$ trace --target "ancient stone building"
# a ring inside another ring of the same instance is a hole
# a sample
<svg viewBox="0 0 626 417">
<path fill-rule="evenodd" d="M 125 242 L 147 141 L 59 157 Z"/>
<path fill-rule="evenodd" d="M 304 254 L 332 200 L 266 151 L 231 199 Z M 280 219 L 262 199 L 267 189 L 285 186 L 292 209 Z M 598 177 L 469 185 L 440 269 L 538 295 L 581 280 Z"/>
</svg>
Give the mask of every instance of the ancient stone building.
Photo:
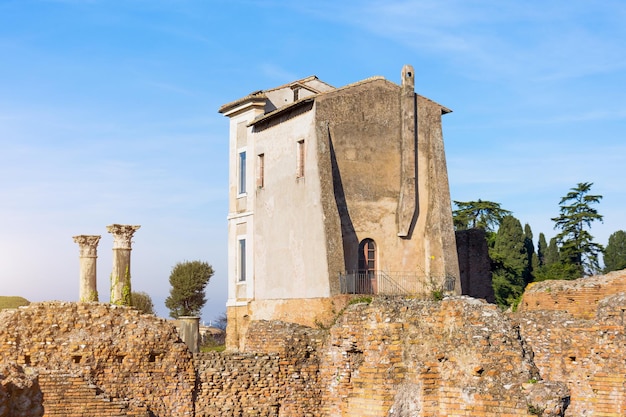
<svg viewBox="0 0 626 417">
<path fill-rule="evenodd" d="M 272 89 L 256 92 L 221 107 L 219 111 L 230 118 L 229 238 L 228 345 L 241 348 L 249 320 L 278 319 L 311 325 L 317 321 L 324 321 L 345 302 L 339 295 L 346 293 L 425 293 L 435 290 L 461 291 L 440 117 L 451 110 L 414 93 L 415 75 L 412 66 L 404 66 L 401 86 L 377 76 L 337 89 L 312 76 Z"/>
</svg>

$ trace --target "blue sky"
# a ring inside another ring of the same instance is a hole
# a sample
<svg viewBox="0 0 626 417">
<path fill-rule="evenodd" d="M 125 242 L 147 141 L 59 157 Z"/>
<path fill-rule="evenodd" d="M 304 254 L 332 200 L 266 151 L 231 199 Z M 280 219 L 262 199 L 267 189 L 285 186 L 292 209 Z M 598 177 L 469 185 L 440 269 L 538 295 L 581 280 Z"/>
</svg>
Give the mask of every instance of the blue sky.
<svg viewBox="0 0 626 417">
<path fill-rule="evenodd" d="M 169 291 L 168 276 L 176 262 L 199 259 L 212 263 L 216 272 L 207 289 L 209 301 L 202 314 L 206 322 L 225 311 L 228 120 L 216 112 L 220 105 L 260 89 L 270 88 L 312 74 L 337 87 L 378 74 L 398 83 L 402 64 L 415 66 L 417 92 L 454 110 L 443 119 L 452 200 L 464 201 L 480 199 L 499 202 L 523 223 L 530 223 L 536 239 L 541 231 L 549 238 L 555 235 L 550 218 L 558 215 L 558 200 L 579 182 L 594 182 L 592 193 L 605 196 L 598 208 L 605 221 L 591 228 L 597 242 L 605 245 L 610 234 L 625 227 L 626 93 L 626 4 L 622 0 L 597 2 L 568 0 L 542 1 L 317 1 L 313 2 L 218 0 L 0 0 L 0 295 L 21 295 L 32 301 L 78 299 L 78 247 L 71 237 L 80 234 L 102 234 L 98 252 L 98 287 L 102 301 L 108 301 L 112 240 L 105 226 L 114 223 L 142 225 L 135 235 L 132 256 L 133 289 L 150 293 L 160 316 L 168 316 L 163 303 Z"/>
</svg>

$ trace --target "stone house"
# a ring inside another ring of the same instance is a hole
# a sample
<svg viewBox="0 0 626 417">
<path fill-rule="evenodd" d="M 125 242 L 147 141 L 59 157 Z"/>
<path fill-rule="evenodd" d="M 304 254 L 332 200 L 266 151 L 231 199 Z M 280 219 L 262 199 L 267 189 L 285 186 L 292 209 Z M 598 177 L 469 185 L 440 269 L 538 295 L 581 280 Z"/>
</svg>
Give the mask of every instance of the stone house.
<svg viewBox="0 0 626 417">
<path fill-rule="evenodd" d="M 373 77 L 337 89 L 313 76 L 271 89 L 258 91 L 221 107 L 219 112 L 230 118 L 228 245 L 228 347 L 241 347 L 249 320 L 283 320 L 308 325 L 325 322 L 345 304 L 346 294 L 362 293 L 421 293 L 437 290 L 460 292 L 459 271 L 440 116 L 451 110 L 415 93 L 413 67 L 403 66 L 401 86 L 380 77 Z"/>
</svg>

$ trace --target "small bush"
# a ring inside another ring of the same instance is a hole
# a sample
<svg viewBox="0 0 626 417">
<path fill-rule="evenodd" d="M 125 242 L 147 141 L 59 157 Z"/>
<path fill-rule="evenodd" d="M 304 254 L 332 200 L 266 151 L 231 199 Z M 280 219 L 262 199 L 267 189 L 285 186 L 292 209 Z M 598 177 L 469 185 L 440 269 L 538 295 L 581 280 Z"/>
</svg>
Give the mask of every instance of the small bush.
<svg viewBox="0 0 626 417">
<path fill-rule="evenodd" d="M 539 417 L 543 416 L 543 414 L 545 410 L 545 408 L 541 408 L 537 406 L 530 404 L 528 404 L 527 409 L 527 410 L 530 415 L 541 416 Z"/>
<path fill-rule="evenodd" d="M 439 301 L 443 300 L 444 296 L 444 294 L 443 290 L 432 290 L 431 293 L 431 298 L 435 301 Z"/>
<path fill-rule="evenodd" d="M 370 304 L 372 301 L 372 297 L 366 296 L 359 296 L 361 297 L 357 297 L 350 300 L 348 304 L 351 305 L 362 303 Z"/>
</svg>

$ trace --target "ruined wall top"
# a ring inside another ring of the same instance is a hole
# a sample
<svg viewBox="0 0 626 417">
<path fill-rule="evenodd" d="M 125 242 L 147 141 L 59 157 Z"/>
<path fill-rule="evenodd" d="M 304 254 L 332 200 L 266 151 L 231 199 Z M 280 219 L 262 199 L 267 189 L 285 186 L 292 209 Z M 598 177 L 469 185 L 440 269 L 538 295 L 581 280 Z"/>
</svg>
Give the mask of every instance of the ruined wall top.
<svg viewBox="0 0 626 417">
<path fill-rule="evenodd" d="M 113 249 L 131 249 L 132 238 L 135 231 L 142 227 L 139 225 L 127 225 L 113 224 L 108 226 L 107 227 L 107 231 L 113 235 L 114 240 L 113 245 Z"/>
<path fill-rule="evenodd" d="M 191 354 L 185 344 L 181 342 L 174 326 L 163 319 L 126 307 L 95 303 L 46 302 L 33 304 L 14 310 L 0 310 L 0 363 L 16 363 L 34 374 L 44 375 L 42 388 L 46 415 L 75 417 L 85 415 L 70 412 L 70 404 L 55 406 L 55 395 L 61 392 L 77 393 L 83 382 L 83 391 L 96 388 L 105 396 L 112 399 L 131 399 L 138 404 L 142 404 L 151 411 L 150 415 L 159 417 L 172 416 L 193 417 L 193 390 L 195 386 L 195 375 Z M 99 417 L 114 415 L 137 417 L 147 414 L 109 414 L 106 408 L 90 410 L 90 416 Z M 73 377 L 71 385 L 53 381 L 45 375 L 51 372 Z M 67 409 L 63 414 L 51 412 L 61 408 Z M 75 397 L 73 401 L 80 401 L 82 397 Z"/>
</svg>

